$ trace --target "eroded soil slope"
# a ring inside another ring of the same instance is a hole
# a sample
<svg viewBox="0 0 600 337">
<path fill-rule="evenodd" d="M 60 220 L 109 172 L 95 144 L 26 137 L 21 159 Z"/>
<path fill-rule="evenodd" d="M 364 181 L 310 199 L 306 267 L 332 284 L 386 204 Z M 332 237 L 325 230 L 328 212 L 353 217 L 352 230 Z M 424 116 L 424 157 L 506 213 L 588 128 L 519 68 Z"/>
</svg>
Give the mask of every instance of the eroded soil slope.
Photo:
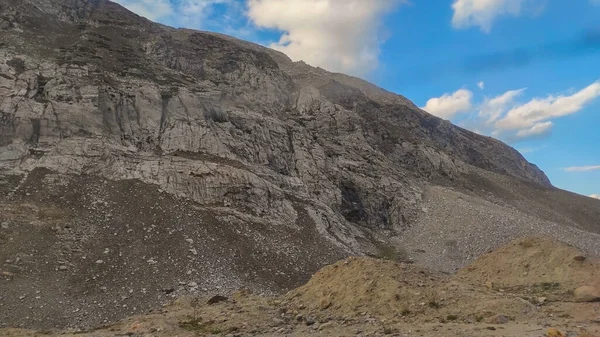
<svg viewBox="0 0 600 337">
<path fill-rule="evenodd" d="M 237 292 L 229 298 L 183 298 L 143 316 L 131 317 L 117 324 L 86 331 L 77 332 L 77 336 L 111 336 L 118 335 L 141 336 L 207 336 L 214 335 L 237 336 L 298 336 L 315 335 L 338 336 L 530 336 L 597 336 L 600 332 L 600 301 L 600 293 L 584 302 L 575 302 L 576 289 L 597 281 L 596 275 L 600 270 L 600 261 L 587 258 L 572 247 L 550 239 L 529 237 L 515 242 L 479 259 L 455 275 L 440 274 L 414 265 L 370 258 L 349 258 L 324 268 L 314 275 L 307 284 L 279 297 L 258 296 L 246 290 Z M 12 329 L 1 331 L 8 336 L 32 336 L 36 332 Z M 522 263 L 531 263 L 531 277 L 518 278 L 518 274 L 522 273 Z M 543 251 L 554 252 L 556 257 L 543 262 L 537 256 Z M 490 259 L 502 260 L 502 272 L 495 272 L 497 267 L 490 264 Z M 553 297 L 557 289 L 564 291 L 563 297 Z M 47 335 L 62 334 L 56 331 L 44 331 Z M 544 275 L 544 279 L 536 279 L 534 275 Z M 535 292 L 522 293 L 525 288 Z M 519 289 L 510 285 L 519 283 Z M 68 336 L 76 332 L 64 332 Z"/>
</svg>

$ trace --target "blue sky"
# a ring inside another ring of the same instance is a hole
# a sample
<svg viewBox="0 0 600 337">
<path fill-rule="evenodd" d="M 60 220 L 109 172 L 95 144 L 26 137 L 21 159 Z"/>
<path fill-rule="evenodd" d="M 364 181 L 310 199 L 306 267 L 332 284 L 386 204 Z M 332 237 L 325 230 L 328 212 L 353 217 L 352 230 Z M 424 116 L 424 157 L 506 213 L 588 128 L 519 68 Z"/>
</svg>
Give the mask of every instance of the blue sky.
<svg viewBox="0 0 600 337">
<path fill-rule="evenodd" d="M 121 4 L 147 18 L 172 26 L 217 31 L 262 44 L 283 51 L 295 60 L 303 60 L 313 65 L 362 77 L 386 89 L 405 96 L 427 111 L 473 131 L 503 140 L 520 151 L 530 161 L 538 165 L 548 175 L 555 186 L 586 195 L 600 195 L 600 30 L 600 0 L 260 0 L 116 0 Z"/>
</svg>

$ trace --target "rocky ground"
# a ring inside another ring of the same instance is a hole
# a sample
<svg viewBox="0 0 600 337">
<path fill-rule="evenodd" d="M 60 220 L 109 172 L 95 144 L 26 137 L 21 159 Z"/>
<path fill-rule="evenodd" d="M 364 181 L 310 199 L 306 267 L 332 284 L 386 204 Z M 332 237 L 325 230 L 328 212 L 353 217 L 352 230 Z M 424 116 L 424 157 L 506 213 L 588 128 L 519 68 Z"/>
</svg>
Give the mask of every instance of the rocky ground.
<svg viewBox="0 0 600 337">
<path fill-rule="evenodd" d="M 36 326 L 45 328 L 94 326 L 145 311 L 181 296 L 193 294 L 230 293 L 244 286 L 258 293 L 275 294 L 299 285 L 308 279 L 307 270 L 315 271 L 325 265 L 345 256 L 342 250 L 320 237 L 313 224 L 303 217 L 289 226 L 265 228 L 264 222 L 242 222 L 229 212 L 203 208 L 188 200 L 175 198 L 154 186 L 135 181 L 110 181 L 90 176 L 64 177 L 45 170 L 37 170 L 27 176 L 5 178 L 0 186 L 0 266 L 0 326 Z M 297 212 L 304 211 L 300 203 Z"/>
<path fill-rule="evenodd" d="M 279 295 L 306 282 L 315 271 L 350 254 L 333 242 L 324 239 L 299 202 L 295 208 L 299 218 L 295 223 L 280 227 L 269 226 L 259 217 L 241 218 L 228 207 L 204 207 L 186 198 L 177 198 L 155 186 L 138 181 L 112 181 L 89 175 L 66 176 L 47 170 L 37 169 L 26 176 L 6 175 L 1 181 L 0 224 L 0 327 L 43 328 L 88 328 L 117 321 L 128 316 L 138 315 L 185 296 L 230 295 L 241 287 L 263 295 Z M 367 253 L 374 257 L 413 262 L 435 272 L 436 277 L 443 277 L 471 263 L 478 257 L 515 238 L 542 232 L 580 247 L 587 256 L 599 256 L 597 234 L 530 216 L 493 198 L 487 200 L 473 194 L 438 186 L 430 188 L 425 196 L 420 217 L 404 236 L 391 237 L 389 242 L 372 240 L 378 249 Z M 535 264 L 544 265 L 544 254 Z M 486 282 L 477 275 L 479 284 Z"/>
<path fill-rule="evenodd" d="M 326 267 L 314 275 L 308 283 L 279 297 L 259 296 L 247 290 L 238 291 L 229 297 L 215 296 L 211 298 L 185 297 L 150 311 L 145 315 L 130 317 L 118 323 L 87 330 L 61 332 L 54 330 L 34 331 L 11 329 L 0 330 L 3 336 L 36 336 L 40 334 L 62 336 L 247 336 L 473 336 L 546 336 L 550 337 L 571 336 L 591 337 L 600 335 L 600 261 L 588 258 L 575 248 L 551 239 L 530 237 L 518 240 L 478 259 L 454 275 L 435 272 L 413 264 L 368 258 L 349 258 Z"/>
<path fill-rule="evenodd" d="M 600 256 L 600 234 L 572 226 L 565 226 L 561 219 L 549 212 L 542 218 L 530 213 L 536 208 L 536 199 L 523 200 L 507 198 L 499 198 L 497 193 L 481 192 L 484 196 L 467 193 L 440 186 L 432 186 L 424 193 L 423 214 L 396 242 L 414 261 L 430 268 L 450 272 L 454 272 L 489 251 L 520 237 L 534 235 L 546 235 L 576 246 L 590 256 Z M 521 186 L 515 186 L 514 190 L 526 190 Z M 593 205 L 594 200 L 589 199 Z"/>
</svg>

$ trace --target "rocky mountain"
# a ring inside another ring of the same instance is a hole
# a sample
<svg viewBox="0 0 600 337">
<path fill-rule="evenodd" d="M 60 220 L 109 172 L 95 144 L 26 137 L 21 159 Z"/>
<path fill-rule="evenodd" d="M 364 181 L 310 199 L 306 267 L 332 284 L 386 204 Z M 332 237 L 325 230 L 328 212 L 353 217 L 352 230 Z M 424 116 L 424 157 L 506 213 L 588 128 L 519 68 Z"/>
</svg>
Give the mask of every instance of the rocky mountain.
<svg viewBox="0 0 600 337">
<path fill-rule="evenodd" d="M 99 324 L 149 309 L 183 293 L 226 293 L 243 287 L 274 294 L 305 282 L 318 268 L 352 254 L 414 259 L 449 272 L 487 251 L 521 234 L 547 232 L 592 254 L 600 253 L 600 201 L 555 189 L 543 172 L 503 142 L 464 130 L 425 112 L 400 95 L 388 92 L 360 79 L 315 68 L 267 48 L 220 34 L 168 27 L 148 21 L 107 0 L 0 0 L 0 278 L 0 324 L 29 327 L 84 326 Z"/>
</svg>

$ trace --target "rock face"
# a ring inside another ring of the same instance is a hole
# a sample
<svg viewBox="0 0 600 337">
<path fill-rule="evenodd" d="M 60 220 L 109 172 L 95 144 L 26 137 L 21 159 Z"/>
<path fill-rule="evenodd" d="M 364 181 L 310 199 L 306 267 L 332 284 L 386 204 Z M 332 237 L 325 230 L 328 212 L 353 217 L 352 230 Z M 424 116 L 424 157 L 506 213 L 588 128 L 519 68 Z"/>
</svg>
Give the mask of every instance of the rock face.
<svg viewBox="0 0 600 337">
<path fill-rule="evenodd" d="M 0 321 L 43 326 L 102 323 L 155 305 L 164 299 L 143 295 L 136 306 L 119 302 L 128 294 L 113 297 L 99 293 L 98 277 L 122 292 L 166 293 L 162 290 L 180 291 L 176 278 L 199 284 L 195 291 L 224 291 L 243 286 L 274 293 L 299 284 L 320 267 L 350 254 L 386 255 L 393 242 L 423 214 L 422 193 L 431 185 L 442 185 L 488 199 L 490 193 L 509 205 L 517 197 L 531 200 L 530 192 L 567 195 L 553 188 L 545 174 L 507 145 L 488 137 L 477 135 L 422 111 L 405 98 L 346 75 L 334 74 L 291 60 L 281 53 L 219 34 L 167 27 L 150 22 L 107 0 L 0 0 L 0 171 L 6 209 L 0 220 L 9 222 L 0 239 L 13 244 L 0 246 L 0 261 L 10 260 L 2 269 L 12 273 L 10 286 L 0 285 L 0 295 L 12 298 L 4 308 L 28 307 L 39 285 L 65 294 L 70 284 L 88 283 L 93 285 L 68 298 L 74 303 L 86 303 L 87 312 L 103 311 L 108 316 L 83 314 L 83 309 L 53 307 L 48 299 L 54 314 L 43 311 L 33 320 L 24 321 L 18 310 L 0 310 Z M 585 211 L 552 196 L 525 210 L 571 226 L 597 231 L 600 202 L 586 199 Z M 59 282 L 50 287 L 42 279 L 55 273 Z M 23 244 L 33 232 L 45 239 Z M 29 275 L 40 282 L 27 286 L 21 280 Z M 101 258 L 106 250 L 117 253 L 118 259 Z M 15 256 L 28 263 L 30 269 L 15 264 Z M 525 189 L 527 193 L 509 190 L 512 183 Z M 172 266 L 159 257 L 172 256 Z M 13 298 L 16 291 L 26 294 L 24 298 Z M 52 260 L 56 268 L 41 268 Z M 48 261 L 33 258 L 42 254 Z M 574 213 L 560 212 L 562 206 Z M 145 268 L 135 267 L 142 260 Z"/>
<path fill-rule="evenodd" d="M 483 169 L 538 183 L 549 185 L 547 177 L 512 149 L 497 141 L 471 133 L 425 113 L 403 98 L 348 77 L 326 73 L 261 47 L 217 35 L 164 27 L 145 20 L 108 1 L 12 1 L 2 0 L 3 31 L 1 61 L 2 119 L 0 140 L 3 167 L 28 171 L 41 166 L 64 173 L 93 172 L 112 179 L 137 179 L 159 185 L 168 192 L 208 204 L 227 202 L 237 207 L 243 204 L 262 216 L 288 222 L 294 218 L 286 193 L 319 203 L 318 215 L 341 225 L 351 222 L 370 228 L 398 230 L 406 226 L 419 200 L 419 179 L 449 181 L 460 179 L 465 174 Z"/>
</svg>

